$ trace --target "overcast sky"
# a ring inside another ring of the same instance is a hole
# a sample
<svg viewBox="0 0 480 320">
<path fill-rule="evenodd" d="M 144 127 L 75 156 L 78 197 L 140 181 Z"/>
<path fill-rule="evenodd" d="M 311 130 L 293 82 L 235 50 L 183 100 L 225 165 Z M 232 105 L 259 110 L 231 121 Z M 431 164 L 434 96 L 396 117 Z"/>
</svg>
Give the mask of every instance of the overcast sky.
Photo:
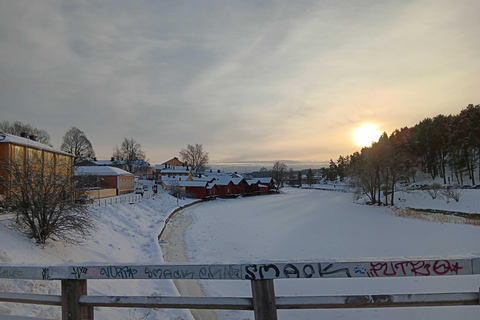
<svg viewBox="0 0 480 320">
<path fill-rule="evenodd" d="M 65 132 L 74 126 L 85 132 L 92 143 L 98 159 L 110 159 L 114 145 L 120 145 L 124 137 L 139 141 L 152 164 L 159 164 L 175 156 L 188 144 L 201 143 L 209 153 L 212 166 L 229 163 L 241 172 L 252 163 L 271 167 L 276 160 L 289 160 L 290 166 L 319 167 L 319 163 L 361 150 L 353 141 L 352 132 L 364 123 L 371 123 L 389 134 L 397 128 L 414 125 L 425 118 L 443 114 L 457 114 L 469 104 L 480 104 L 480 0 L 463 0 L 301 1 L 46 1 L 0 0 L 0 121 L 22 121 L 50 133 L 54 147 L 59 147 Z"/>
</svg>

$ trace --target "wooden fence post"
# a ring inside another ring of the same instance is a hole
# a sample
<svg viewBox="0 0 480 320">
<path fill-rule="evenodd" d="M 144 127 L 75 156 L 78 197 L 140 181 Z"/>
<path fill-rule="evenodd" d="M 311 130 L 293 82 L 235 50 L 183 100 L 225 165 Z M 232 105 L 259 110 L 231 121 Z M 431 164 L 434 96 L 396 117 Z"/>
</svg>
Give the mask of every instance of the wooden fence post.
<svg viewBox="0 0 480 320">
<path fill-rule="evenodd" d="M 272 279 L 262 280 L 252 280 L 251 282 L 254 313 L 255 315 L 255 320 L 277 320 L 276 297 L 275 299 L 274 280 Z"/>
<path fill-rule="evenodd" d="M 80 297 L 83 295 L 87 295 L 87 280 L 61 280 L 62 302 L 62 320 L 93 320 L 93 307 L 83 306 L 79 304 Z"/>
</svg>

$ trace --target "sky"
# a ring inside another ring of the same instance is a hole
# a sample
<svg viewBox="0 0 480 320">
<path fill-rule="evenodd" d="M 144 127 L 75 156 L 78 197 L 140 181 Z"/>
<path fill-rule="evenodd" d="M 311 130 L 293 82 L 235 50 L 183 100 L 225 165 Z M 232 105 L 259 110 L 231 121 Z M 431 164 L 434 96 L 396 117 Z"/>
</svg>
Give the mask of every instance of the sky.
<svg viewBox="0 0 480 320">
<path fill-rule="evenodd" d="M 224 166 L 240 171 L 269 167 L 279 160 L 296 169 L 322 167 L 327 161 L 361 150 L 354 133 L 360 127 L 369 124 L 388 134 L 399 128 L 413 126 L 425 118 L 443 114 L 457 114 L 469 104 L 480 104 L 480 21 L 477 16 L 480 11 L 480 2 L 475 0 L 446 0 L 272 1 L 48 1 L 0 0 L 0 121 L 22 121 L 49 132 L 54 147 L 59 147 L 66 132 L 74 126 L 83 131 L 92 143 L 98 159 L 110 159 L 115 146 L 120 145 L 124 137 L 138 141 L 153 166 L 174 157 L 189 144 L 202 144 L 209 154 L 211 167 Z"/>
</svg>

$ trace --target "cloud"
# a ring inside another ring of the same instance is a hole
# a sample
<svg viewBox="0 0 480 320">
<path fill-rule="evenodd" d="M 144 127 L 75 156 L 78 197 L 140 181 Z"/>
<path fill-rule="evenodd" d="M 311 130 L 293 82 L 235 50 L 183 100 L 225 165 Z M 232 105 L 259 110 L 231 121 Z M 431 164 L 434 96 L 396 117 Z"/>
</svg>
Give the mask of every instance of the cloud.
<svg viewBox="0 0 480 320">
<path fill-rule="evenodd" d="M 0 103 L 2 107 L 2 120 L 29 122 L 48 131 L 58 141 L 72 125 L 84 131 L 92 142 L 98 157 L 109 158 L 113 147 L 126 137 L 138 140 L 153 163 L 158 163 L 177 155 L 180 149 L 190 143 L 203 143 L 215 161 L 271 161 L 280 159 L 322 161 L 355 151 L 349 132 L 357 125 L 368 120 L 378 123 L 381 129 L 391 133 L 397 127 L 411 126 L 426 117 L 442 113 L 457 113 L 469 103 L 477 103 L 479 60 L 480 49 L 477 40 L 480 24 L 475 15 L 480 8 L 476 2 L 415 0 L 405 1 L 314 1 L 265 3 L 260 1 L 183 3 L 176 1 L 115 1 L 76 3 L 61 1 L 17 1 L 0 2 Z"/>
</svg>

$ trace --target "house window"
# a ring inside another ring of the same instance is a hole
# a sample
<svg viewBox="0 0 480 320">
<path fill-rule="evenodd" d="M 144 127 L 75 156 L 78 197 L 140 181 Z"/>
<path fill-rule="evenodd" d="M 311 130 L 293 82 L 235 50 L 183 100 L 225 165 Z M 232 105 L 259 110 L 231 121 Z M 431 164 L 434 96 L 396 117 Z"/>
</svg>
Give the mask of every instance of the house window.
<svg viewBox="0 0 480 320">
<path fill-rule="evenodd" d="M 49 152 L 47 152 L 45 153 L 46 157 L 46 161 L 48 165 L 53 165 L 53 154 Z"/>
<path fill-rule="evenodd" d="M 40 150 L 36 150 L 36 162 L 37 164 L 41 164 L 42 162 L 42 151 Z"/>
<path fill-rule="evenodd" d="M 17 162 L 21 162 L 22 158 L 22 148 L 19 146 L 15 146 L 14 149 L 14 153 L 15 161 Z"/>
<path fill-rule="evenodd" d="M 34 159 L 34 150 L 30 148 L 28 148 L 27 151 L 27 158 L 29 163 L 33 163 Z"/>
<path fill-rule="evenodd" d="M 62 166 L 64 165 L 64 161 L 63 160 L 64 156 L 62 155 L 58 155 L 58 166 Z"/>
</svg>

